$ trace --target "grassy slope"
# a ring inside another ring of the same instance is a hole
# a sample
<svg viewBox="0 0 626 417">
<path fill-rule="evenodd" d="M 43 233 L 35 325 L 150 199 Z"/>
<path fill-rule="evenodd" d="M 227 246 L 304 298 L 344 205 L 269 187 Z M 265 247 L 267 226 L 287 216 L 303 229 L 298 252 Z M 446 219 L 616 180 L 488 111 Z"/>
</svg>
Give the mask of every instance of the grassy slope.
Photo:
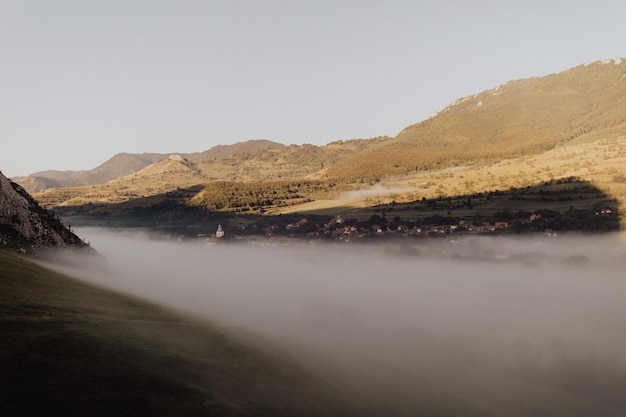
<svg viewBox="0 0 626 417">
<path fill-rule="evenodd" d="M 340 404 L 329 406 L 329 397 L 306 377 L 240 344 L 216 329 L 139 300 L 83 284 L 7 254 L 0 253 L 0 307 L 2 323 L 0 327 L 0 361 L 3 365 L 0 380 L 0 408 L 4 416 L 50 415 L 79 416 L 155 416 L 300 415 L 314 415 L 339 414 Z"/>
<path fill-rule="evenodd" d="M 322 147 L 309 145 L 256 149 L 237 154 L 230 154 L 222 158 L 195 161 L 193 172 L 158 172 L 140 177 L 130 176 L 105 184 L 77 189 L 52 190 L 36 195 L 37 200 L 49 206 L 118 202 L 142 196 L 148 196 L 211 181 L 268 181 L 302 179 L 330 179 L 338 183 L 355 182 L 366 183 L 387 181 L 391 178 L 427 175 L 429 171 L 455 166 L 484 166 L 504 160 L 540 154 L 585 136 L 606 139 L 616 139 L 615 130 L 623 127 L 626 102 L 622 99 L 626 91 L 626 60 L 582 65 L 558 74 L 510 82 L 491 90 L 458 100 L 430 119 L 408 127 L 395 137 L 334 142 Z"/>
<path fill-rule="evenodd" d="M 274 346 L 251 335 L 225 331 L 136 298 L 120 295 L 61 275 L 9 254 L 0 252 L 0 408 L 3 416 L 330 416 L 370 416 L 387 415 L 410 416 L 482 415 L 466 404 L 432 388 L 414 377 L 404 379 L 403 372 L 350 356 L 338 363 L 311 354 L 300 366 Z M 352 366 L 359 370 L 345 371 Z"/>
<path fill-rule="evenodd" d="M 587 133 L 541 154 L 508 159 L 496 163 L 422 172 L 380 182 L 374 187 L 346 185 L 312 181 L 236 182 L 214 182 L 148 198 L 137 198 L 122 204 L 82 206 L 74 209 L 68 208 L 61 213 L 73 222 L 85 221 L 89 224 L 107 225 L 110 216 L 134 215 L 125 225 L 130 225 L 138 219 L 150 219 L 159 205 L 168 204 L 172 206 L 186 202 L 200 208 L 217 209 L 228 212 L 247 209 L 246 213 L 259 213 L 259 207 L 268 214 L 304 213 L 326 215 L 342 214 L 347 217 L 366 219 L 383 211 L 390 215 L 412 220 L 436 214 L 447 215 L 448 209 L 429 210 L 411 203 L 417 200 L 451 198 L 453 206 L 471 197 L 474 209 L 453 209 L 453 216 L 469 217 L 478 213 L 489 216 L 494 212 L 506 209 L 511 211 L 549 209 L 563 212 L 571 207 L 590 210 L 603 206 L 621 210 L 621 228 L 626 222 L 624 218 L 626 202 L 626 123 L 615 127 Z M 572 193 L 559 201 L 554 197 L 539 195 L 534 199 L 527 195 L 524 200 L 511 198 L 515 188 L 534 187 L 543 194 L 558 190 L 562 186 L 544 186 L 544 183 L 574 176 L 587 186 L 595 188 L 595 196 L 584 197 L 574 189 L 578 185 L 572 184 Z M 497 190 L 502 193 L 501 198 L 485 201 L 485 196 L 477 198 L 476 194 L 493 192 Z M 189 224 L 206 223 L 210 213 L 206 213 L 203 220 L 187 216 L 181 219 Z M 398 205 L 391 209 L 385 206 L 395 201 Z M 159 218 L 154 221 L 168 223 L 167 219 Z M 265 199 L 271 199 L 273 204 L 265 205 Z M 213 219 L 215 224 L 226 220 Z M 151 224 L 137 223 L 143 227 Z"/>
<path fill-rule="evenodd" d="M 150 175 L 130 176 L 104 184 L 82 188 L 50 190 L 34 196 L 48 208 L 60 205 L 76 206 L 92 203 L 117 203 L 174 191 L 191 198 L 178 189 L 211 182 L 201 193 L 190 200 L 196 206 L 212 208 L 229 205 L 211 201 L 235 192 L 229 199 L 248 200 L 258 192 L 240 195 L 223 181 L 252 182 L 267 181 L 266 188 L 287 180 L 330 179 L 336 194 L 304 193 L 299 199 L 289 198 L 263 205 L 263 210 L 272 214 L 302 211 L 329 214 L 354 212 L 354 208 L 372 207 L 380 204 L 446 196 L 464 196 L 482 192 L 538 185 L 549 180 L 575 176 L 594 185 L 609 197 L 618 199 L 622 207 L 626 201 L 626 160 L 622 150 L 626 144 L 625 102 L 622 98 L 626 92 L 626 61 L 612 61 L 579 66 L 558 74 L 510 82 L 497 88 L 458 100 L 431 119 L 406 128 L 396 137 L 334 142 L 322 147 L 308 145 L 263 149 L 199 163 L 189 172 L 156 172 Z M 347 200 L 341 198 L 341 191 L 364 186 L 372 182 L 397 191 L 373 193 L 364 198 Z M 367 209 L 358 211 L 360 216 L 367 216 Z M 258 209 L 261 205 L 253 204 L 248 210 Z M 345 183 L 352 181 L 363 182 L 361 185 Z M 233 211 L 242 210 L 238 202 Z"/>
<path fill-rule="evenodd" d="M 302 180 L 307 177 L 320 177 L 319 171 L 354 153 L 358 152 L 374 144 L 382 142 L 384 138 L 377 138 L 366 140 L 354 140 L 334 142 L 321 147 L 310 145 L 295 145 L 253 150 L 234 155 L 230 154 L 217 159 L 208 159 L 183 167 L 181 162 L 176 168 L 171 161 L 160 162 L 145 168 L 139 173 L 128 175 L 105 183 L 75 187 L 50 189 L 33 194 L 35 198 L 46 207 L 65 205 L 79 205 L 91 203 L 118 203 L 141 197 L 152 196 L 213 181 L 271 181 Z"/>
<path fill-rule="evenodd" d="M 396 175 L 412 174 L 421 171 L 461 165 L 469 165 L 540 153 L 589 132 L 598 132 L 618 125 L 625 121 L 626 103 L 622 98 L 626 92 L 626 60 L 579 66 L 564 72 L 543 77 L 514 81 L 501 86 L 457 101 L 432 118 L 406 128 L 397 137 L 365 150 L 328 169 L 329 177 L 345 181 L 370 181 Z"/>
<path fill-rule="evenodd" d="M 595 188 L 604 197 L 581 199 L 579 194 L 571 193 L 572 200 L 545 202 L 540 204 L 519 200 L 499 199 L 480 205 L 474 200 L 475 210 L 453 211 L 456 216 L 472 215 L 477 212 L 488 215 L 495 211 L 507 209 L 514 211 L 542 209 L 567 210 L 570 206 L 589 209 L 596 205 L 605 205 L 623 210 L 626 205 L 626 123 L 616 127 L 586 134 L 541 154 L 508 159 L 496 163 L 419 173 L 394 180 L 381 181 L 376 188 L 368 192 L 344 194 L 333 200 L 319 200 L 301 205 L 278 208 L 273 213 L 292 213 L 296 211 L 319 214 L 343 214 L 350 217 L 367 218 L 373 214 L 380 214 L 380 206 L 396 203 L 395 211 L 402 210 L 396 214 L 405 219 L 443 213 L 437 211 L 411 210 L 415 205 L 410 203 L 423 198 L 434 199 L 444 197 L 459 200 L 481 193 L 498 191 L 506 193 L 513 187 L 518 189 L 537 186 L 544 192 L 554 190 L 562 186 L 543 187 L 542 183 L 563 178 L 575 177 Z M 617 199 L 618 207 L 614 204 L 613 199 Z M 389 208 L 383 209 L 390 216 Z"/>
<path fill-rule="evenodd" d="M 132 174 L 154 163 L 167 160 L 170 154 L 143 153 L 139 154 L 119 153 L 92 170 L 78 171 L 55 171 L 51 170 L 34 173 L 26 177 L 17 177 L 13 180 L 18 182 L 30 193 L 40 192 L 46 189 L 56 187 L 77 187 L 98 184 Z M 284 145 L 265 140 L 251 140 L 230 145 L 218 145 L 206 151 L 181 155 L 194 163 L 218 158 L 239 153 L 251 152 L 267 148 L 278 147 L 286 147 Z"/>
</svg>

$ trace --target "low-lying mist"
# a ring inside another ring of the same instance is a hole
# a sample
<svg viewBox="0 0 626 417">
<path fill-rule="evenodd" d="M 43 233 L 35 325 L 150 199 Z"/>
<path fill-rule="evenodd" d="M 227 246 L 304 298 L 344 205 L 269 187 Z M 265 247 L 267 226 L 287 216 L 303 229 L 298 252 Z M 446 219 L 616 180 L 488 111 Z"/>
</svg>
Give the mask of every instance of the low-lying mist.
<svg viewBox="0 0 626 417">
<path fill-rule="evenodd" d="M 242 328 L 284 347 L 285 352 L 334 383 L 353 385 L 355 391 L 365 387 L 388 401 L 411 401 L 433 392 L 443 393 L 489 415 L 515 416 L 560 415 L 624 415 L 626 408 L 626 291 L 626 244 L 619 236 L 590 237 L 466 238 L 457 241 L 430 239 L 393 244 L 260 246 L 245 244 L 204 244 L 151 240 L 145 235 L 84 228 L 78 233 L 106 258 L 109 269 L 86 266 L 69 272 L 83 279 L 191 312 L 222 326 Z"/>
</svg>

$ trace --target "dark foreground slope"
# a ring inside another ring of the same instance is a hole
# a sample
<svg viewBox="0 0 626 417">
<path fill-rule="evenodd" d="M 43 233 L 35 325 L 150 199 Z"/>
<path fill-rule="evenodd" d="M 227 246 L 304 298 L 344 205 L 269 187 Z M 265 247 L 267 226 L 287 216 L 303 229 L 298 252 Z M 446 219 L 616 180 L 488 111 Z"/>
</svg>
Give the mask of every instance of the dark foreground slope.
<svg viewBox="0 0 626 417">
<path fill-rule="evenodd" d="M 353 390 L 340 378 L 333 380 L 328 372 L 304 373 L 274 347 L 250 348 L 242 343 L 243 338 L 143 301 L 84 284 L 0 251 L 0 411 L 5 416 L 264 416 L 447 415 L 475 415 L 461 402 L 421 386 L 419 390 L 402 397 L 411 401 L 396 402 L 397 398 L 375 395 L 385 387 L 368 387 L 374 398 L 365 398 L 362 390 Z"/>
<path fill-rule="evenodd" d="M 330 410 L 323 408 L 330 403 L 323 393 L 317 394 L 307 378 L 239 344 L 219 331 L 202 323 L 175 315 L 165 309 L 77 282 L 6 254 L 0 254 L 0 361 L 2 368 L 0 379 L 0 408 L 3 416 L 125 416 L 152 416 L 305 415 L 326 415 Z"/>
</svg>

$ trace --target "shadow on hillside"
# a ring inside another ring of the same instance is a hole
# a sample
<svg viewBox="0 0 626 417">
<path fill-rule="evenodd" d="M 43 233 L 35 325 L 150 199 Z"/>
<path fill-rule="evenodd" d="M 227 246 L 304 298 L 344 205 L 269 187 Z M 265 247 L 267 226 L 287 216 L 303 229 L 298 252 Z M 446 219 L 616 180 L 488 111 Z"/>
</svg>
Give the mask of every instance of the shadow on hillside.
<svg viewBox="0 0 626 417">
<path fill-rule="evenodd" d="M 469 194 L 428 199 L 424 198 L 406 203 L 393 203 L 378 205 L 369 209 L 376 215 L 390 219 L 414 219 L 422 224 L 480 224 L 503 222 L 509 223 L 512 232 L 536 232 L 548 229 L 556 231 L 605 232 L 617 231 L 621 229 L 618 200 L 604 192 L 591 183 L 574 177 L 569 177 L 526 187 Z"/>
<path fill-rule="evenodd" d="M 190 207 L 184 203 L 203 189 L 202 184 L 190 187 L 147 197 L 136 198 L 128 201 L 117 203 L 90 203 L 82 205 L 53 207 L 52 210 L 67 223 L 77 226 L 120 227 L 128 227 L 178 229 L 208 222 L 217 221 L 224 217 L 224 213 L 206 211 Z"/>
<path fill-rule="evenodd" d="M 424 198 L 409 202 L 384 204 L 366 208 L 335 207 L 331 210 L 310 211 L 286 215 L 270 216 L 251 211 L 244 214 L 225 211 L 212 211 L 186 205 L 187 201 L 202 189 L 201 185 L 117 204 L 90 204 L 79 206 L 55 208 L 56 213 L 68 223 L 76 226 L 137 227 L 152 229 L 159 232 L 190 236 L 208 236 L 214 234 L 218 225 L 222 224 L 230 235 L 266 234 L 306 237 L 328 228 L 329 223 L 341 216 L 341 222 L 366 229 L 377 225 L 386 231 L 406 230 L 417 227 L 430 226 L 457 226 L 458 230 L 475 230 L 481 226 L 493 226 L 484 230 L 515 233 L 576 231 L 593 233 L 617 231 L 621 229 L 618 201 L 587 181 L 572 177 L 521 188 L 428 199 Z M 265 201 L 266 208 L 277 202 Z"/>
</svg>

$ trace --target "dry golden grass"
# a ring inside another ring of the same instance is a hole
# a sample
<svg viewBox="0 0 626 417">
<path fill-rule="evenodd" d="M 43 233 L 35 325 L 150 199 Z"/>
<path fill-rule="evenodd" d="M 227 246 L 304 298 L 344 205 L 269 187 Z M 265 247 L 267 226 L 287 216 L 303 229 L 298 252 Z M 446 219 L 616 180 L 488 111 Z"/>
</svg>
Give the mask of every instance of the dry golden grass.
<svg viewBox="0 0 626 417">
<path fill-rule="evenodd" d="M 138 173 L 98 185 L 45 191 L 34 196 L 47 207 L 63 205 L 75 206 L 91 203 L 119 203 L 210 183 L 202 188 L 217 194 L 225 190 L 215 190 L 215 184 L 265 182 L 279 184 L 285 181 L 328 180 L 337 185 L 360 187 L 367 191 L 360 195 L 303 195 L 301 199 L 293 198 L 287 207 L 263 204 L 269 214 L 291 213 L 296 211 L 329 213 L 362 212 L 375 205 L 413 201 L 420 199 L 468 195 L 484 192 L 527 187 L 562 178 L 577 177 L 592 184 L 608 196 L 615 198 L 623 205 L 626 201 L 626 103 L 626 60 L 582 65 L 559 74 L 511 82 L 496 88 L 457 101 L 432 118 L 404 129 L 397 137 L 333 142 L 325 146 L 297 145 L 253 150 L 218 158 L 187 162 L 167 161 L 149 166 Z M 368 184 L 376 184 L 378 188 L 368 189 Z"/>
<path fill-rule="evenodd" d="M 360 198 L 358 193 L 344 194 L 333 200 L 322 200 L 301 205 L 276 209 L 272 214 L 301 212 L 305 213 L 342 214 L 365 218 L 376 212 L 374 207 L 394 203 L 404 203 L 419 200 L 423 198 L 430 199 L 445 197 L 454 197 L 540 185 L 549 181 L 575 177 L 592 185 L 608 197 L 617 199 L 623 214 L 626 206 L 626 124 L 602 132 L 583 135 L 575 140 L 558 146 L 547 152 L 537 155 L 507 159 L 496 163 L 483 166 L 453 167 L 436 171 L 419 173 L 381 182 L 374 187 L 363 187 Z M 517 201 L 514 208 L 519 210 L 532 209 L 532 203 Z M 551 203 L 553 208 L 565 209 L 570 206 L 576 207 L 577 201 L 559 203 L 564 207 L 557 207 L 558 203 Z M 501 210 L 505 207 L 493 202 L 493 207 L 483 207 L 483 209 Z M 457 215 L 464 216 L 463 211 L 456 211 Z M 591 201 L 585 200 L 582 204 L 588 205 Z"/>
<path fill-rule="evenodd" d="M 552 180 L 574 177 L 590 183 L 611 198 L 616 198 L 623 212 L 626 205 L 626 125 L 598 132 L 586 134 L 542 154 L 508 159 L 488 165 L 452 167 L 436 171 L 422 172 L 381 182 L 373 187 L 362 185 L 359 192 L 337 192 L 333 195 L 308 195 L 304 198 L 291 198 L 287 206 L 272 205 L 264 206 L 264 214 L 273 215 L 299 212 L 332 215 L 342 214 L 364 219 L 377 212 L 376 206 L 443 197 L 452 197 L 532 186 Z M 127 208 L 136 201 L 142 207 L 163 200 L 163 189 L 177 192 L 166 197 L 192 201 L 206 200 L 206 193 L 215 194 L 217 182 L 211 182 L 212 186 L 197 186 L 196 191 L 182 192 L 197 184 L 197 177 L 191 173 L 171 172 L 162 172 L 149 175 L 135 175 L 97 186 L 58 190 L 54 192 L 67 198 L 65 205 L 78 205 L 92 203 L 128 201 Z M 552 208 L 562 209 L 579 204 L 590 205 L 590 200 L 581 203 L 564 201 L 558 208 L 554 202 Z M 504 209 L 503 203 L 494 203 L 482 206 L 482 210 L 494 211 Z M 228 191 L 229 196 L 238 190 L 235 182 L 225 182 L 223 192 Z M 517 201 L 514 209 L 535 209 L 526 202 Z M 47 192 L 36 196 L 45 203 Z M 156 200 L 137 197 L 153 195 Z M 454 213 L 460 216 L 467 215 L 461 210 Z M 256 183 L 256 189 L 264 183 Z M 246 190 L 255 184 L 250 183 Z M 420 211 L 420 215 L 429 214 Z"/>
<path fill-rule="evenodd" d="M 120 203 L 143 197 L 148 197 L 211 182 L 227 181 L 240 182 L 276 181 L 322 179 L 316 173 L 352 154 L 364 149 L 373 144 L 382 142 L 385 138 L 343 141 L 334 142 L 322 147 L 310 145 L 296 145 L 245 152 L 216 159 L 208 159 L 201 162 L 166 160 L 149 165 L 136 173 L 124 176 L 104 183 L 85 186 L 50 189 L 33 194 L 35 198 L 46 207 L 82 205 L 92 203 Z"/>
<path fill-rule="evenodd" d="M 543 77 L 510 82 L 497 88 L 458 100 L 432 118 L 406 128 L 397 137 L 369 148 L 331 167 L 327 173 L 329 177 L 345 181 L 376 182 L 395 175 L 411 175 L 417 172 L 461 165 L 481 165 L 504 159 L 539 154 L 589 133 L 604 131 L 620 125 L 626 120 L 626 102 L 622 99 L 626 93 L 626 60 L 580 66 L 564 72 Z"/>
</svg>

